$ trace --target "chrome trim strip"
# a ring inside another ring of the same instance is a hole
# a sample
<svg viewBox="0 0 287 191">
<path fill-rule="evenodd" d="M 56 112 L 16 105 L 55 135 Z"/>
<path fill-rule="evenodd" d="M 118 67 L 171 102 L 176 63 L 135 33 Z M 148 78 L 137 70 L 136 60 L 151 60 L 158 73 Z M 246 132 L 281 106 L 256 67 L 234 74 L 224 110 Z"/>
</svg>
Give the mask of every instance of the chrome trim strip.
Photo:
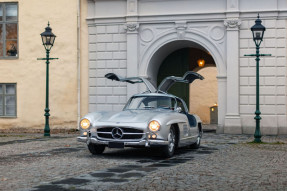
<svg viewBox="0 0 287 191">
<path fill-rule="evenodd" d="M 152 146 L 161 146 L 168 145 L 168 141 L 160 140 L 154 140 L 148 139 L 150 140 L 143 140 L 145 139 L 138 141 L 134 141 L 126 142 L 119 140 L 112 140 L 116 142 L 118 142 L 116 141 L 123 142 L 125 146 L 143 146 L 147 147 Z M 89 138 L 85 137 L 77 137 L 77 139 L 79 142 L 83 142 L 87 143 L 91 142 L 92 143 L 99 144 L 108 145 L 110 141 L 105 141 L 99 140 L 93 137 Z"/>
</svg>

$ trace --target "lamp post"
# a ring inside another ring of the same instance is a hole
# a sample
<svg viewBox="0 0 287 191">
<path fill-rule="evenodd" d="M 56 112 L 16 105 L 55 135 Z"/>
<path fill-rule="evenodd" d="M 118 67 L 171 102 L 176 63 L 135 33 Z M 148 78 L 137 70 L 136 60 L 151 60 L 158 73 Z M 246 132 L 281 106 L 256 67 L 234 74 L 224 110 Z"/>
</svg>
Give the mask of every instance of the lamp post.
<svg viewBox="0 0 287 191">
<path fill-rule="evenodd" d="M 259 66 L 260 56 L 271 56 L 271 54 L 259 54 L 260 45 L 263 40 L 264 32 L 267 29 L 261 24 L 262 22 L 260 18 L 259 17 L 259 13 L 258 16 L 255 22 L 255 25 L 251 27 L 251 30 L 253 35 L 253 39 L 255 43 L 256 47 L 256 54 L 244 55 L 247 56 L 254 56 L 256 57 L 255 61 L 256 59 L 256 108 L 255 115 L 254 119 L 256 120 L 256 127 L 254 135 L 254 142 L 259 143 L 261 142 L 260 121 L 261 120 L 260 113 L 261 115 L 260 109 L 260 105 L 259 100 L 260 102 L 259 89 Z"/>
<path fill-rule="evenodd" d="M 50 60 L 57 59 L 59 58 L 50 58 L 49 55 L 51 48 L 53 47 L 56 36 L 52 33 L 52 29 L 50 26 L 49 22 L 48 21 L 48 26 L 46 27 L 44 32 L 40 34 L 42 39 L 42 42 L 45 48 L 46 52 L 46 58 L 39 58 L 36 60 L 46 60 L 46 99 L 45 112 L 44 117 L 45 115 L 45 121 L 44 136 L 50 136 L 49 118 L 50 114 L 49 103 L 49 66 Z"/>
</svg>

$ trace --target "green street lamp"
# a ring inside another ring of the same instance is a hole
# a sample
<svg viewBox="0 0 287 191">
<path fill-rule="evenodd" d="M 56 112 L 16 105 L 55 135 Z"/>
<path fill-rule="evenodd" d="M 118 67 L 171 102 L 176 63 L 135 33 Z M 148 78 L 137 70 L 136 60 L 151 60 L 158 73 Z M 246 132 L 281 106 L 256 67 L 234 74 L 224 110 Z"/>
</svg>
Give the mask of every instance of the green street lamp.
<svg viewBox="0 0 287 191">
<path fill-rule="evenodd" d="M 260 122 L 261 119 L 260 115 L 260 113 L 261 115 L 259 101 L 260 101 L 259 90 L 259 66 L 260 56 L 271 56 L 271 54 L 259 54 L 260 45 L 263 40 L 264 32 L 267 29 L 261 24 L 262 22 L 259 17 L 259 13 L 258 16 L 255 22 L 255 25 L 251 27 L 251 30 L 253 35 L 253 39 L 255 43 L 256 47 L 256 54 L 244 55 L 247 56 L 254 56 L 256 57 L 255 61 L 256 59 L 256 108 L 255 115 L 257 115 L 253 118 L 256 120 L 256 127 L 254 135 L 254 142 L 259 143 L 261 142 Z"/>
<path fill-rule="evenodd" d="M 49 118 L 50 114 L 49 103 L 49 68 L 50 60 L 57 59 L 59 58 L 50 58 L 49 55 L 51 48 L 53 47 L 56 36 L 52 33 L 52 29 L 50 26 L 49 22 L 48 21 L 48 26 L 46 27 L 44 32 L 40 34 L 42 39 L 42 42 L 45 48 L 46 52 L 46 58 L 38 58 L 38 60 L 46 60 L 46 101 L 45 112 L 44 117 L 45 115 L 45 121 L 44 136 L 50 136 Z"/>
</svg>

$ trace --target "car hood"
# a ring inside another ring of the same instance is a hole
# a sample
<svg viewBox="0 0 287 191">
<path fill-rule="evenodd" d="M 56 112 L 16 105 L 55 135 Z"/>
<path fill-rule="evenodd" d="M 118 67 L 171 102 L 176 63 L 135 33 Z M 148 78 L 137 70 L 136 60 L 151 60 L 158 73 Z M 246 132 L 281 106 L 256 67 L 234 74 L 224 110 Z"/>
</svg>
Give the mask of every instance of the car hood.
<svg viewBox="0 0 287 191">
<path fill-rule="evenodd" d="M 157 109 L 155 110 L 127 110 L 115 113 L 115 112 L 106 113 L 102 115 L 102 117 L 97 121 L 102 122 L 116 122 L 135 123 L 141 123 L 148 122 L 157 115 L 165 113 L 169 113 L 174 111 L 163 109 Z"/>
</svg>

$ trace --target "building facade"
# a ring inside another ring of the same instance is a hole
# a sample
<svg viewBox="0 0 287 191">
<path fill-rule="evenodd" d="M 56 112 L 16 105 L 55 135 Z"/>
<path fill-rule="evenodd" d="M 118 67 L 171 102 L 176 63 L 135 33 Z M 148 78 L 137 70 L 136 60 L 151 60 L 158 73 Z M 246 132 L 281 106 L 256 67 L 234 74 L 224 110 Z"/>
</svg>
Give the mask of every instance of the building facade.
<svg viewBox="0 0 287 191">
<path fill-rule="evenodd" d="M 205 123 L 217 121 L 217 133 L 253 134 L 255 129 L 255 59 L 243 55 L 255 53 L 255 47 L 250 30 L 259 12 L 266 30 L 260 52 L 273 56 L 261 58 L 260 65 L 260 90 L 261 132 L 265 134 L 287 134 L 286 89 L 286 37 L 287 1 L 281 0 L 117 0 L 1 0 L 0 8 L 0 129 L 44 129 L 45 87 L 46 70 L 45 61 L 38 61 L 37 58 L 45 57 L 45 52 L 40 36 L 49 21 L 54 34 L 57 36 L 50 55 L 60 60 L 52 60 L 50 66 L 50 129 L 75 129 L 80 118 L 87 113 L 98 110 L 118 111 L 122 109 L 128 98 L 133 94 L 145 91 L 145 87 L 111 81 L 104 78 L 105 73 L 113 72 L 122 76 L 140 76 L 149 78 L 155 86 L 167 75 L 179 76 L 188 70 L 198 72 L 204 76 L 205 80 L 192 83 L 188 88 L 176 87 L 171 93 L 184 98 L 189 105 L 190 112 L 199 114 Z M 200 67 L 196 62 L 201 59 L 205 59 L 205 67 Z M 217 119 L 210 113 L 215 108 L 218 113 Z"/>
<path fill-rule="evenodd" d="M 78 90 L 79 53 L 80 42 L 79 31 L 80 22 L 79 18 L 80 6 L 79 1 L 72 0 L 0 0 L 0 31 L 1 35 L 0 46 L 0 130 L 8 130 L 17 131 L 44 128 L 44 121 L 46 74 L 46 66 L 45 61 L 36 59 L 45 57 L 46 53 L 40 35 L 46 28 L 49 20 L 53 33 L 57 36 L 55 42 L 54 46 L 51 50 L 50 57 L 59 58 L 59 60 L 51 60 L 50 65 L 50 122 L 51 128 L 76 128 L 78 115 Z"/>
<path fill-rule="evenodd" d="M 156 86 L 162 63 L 173 52 L 186 48 L 190 48 L 203 51 L 212 56 L 217 71 L 218 121 L 217 133 L 254 133 L 255 125 L 254 115 L 255 109 L 255 60 L 251 57 L 247 57 L 243 55 L 255 53 L 255 47 L 250 30 L 259 12 L 266 30 L 263 43 L 261 47 L 261 52 L 271 54 L 271 57 L 261 58 L 260 67 L 260 77 L 261 129 L 263 134 L 287 134 L 286 117 L 286 29 L 287 3 L 283 0 L 256 0 L 252 1 L 242 0 L 179 0 L 175 1 L 171 0 L 166 1 L 160 0 L 88 0 L 88 15 L 87 19 L 89 40 L 89 111 L 100 110 L 120 110 L 130 95 L 145 90 L 140 86 L 111 82 L 105 79 L 104 75 L 109 72 L 113 72 L 123 76 L 143 76 L 149 78 Z M 205 94 L 210 93 L 206 89 Z"/>
</svg>

